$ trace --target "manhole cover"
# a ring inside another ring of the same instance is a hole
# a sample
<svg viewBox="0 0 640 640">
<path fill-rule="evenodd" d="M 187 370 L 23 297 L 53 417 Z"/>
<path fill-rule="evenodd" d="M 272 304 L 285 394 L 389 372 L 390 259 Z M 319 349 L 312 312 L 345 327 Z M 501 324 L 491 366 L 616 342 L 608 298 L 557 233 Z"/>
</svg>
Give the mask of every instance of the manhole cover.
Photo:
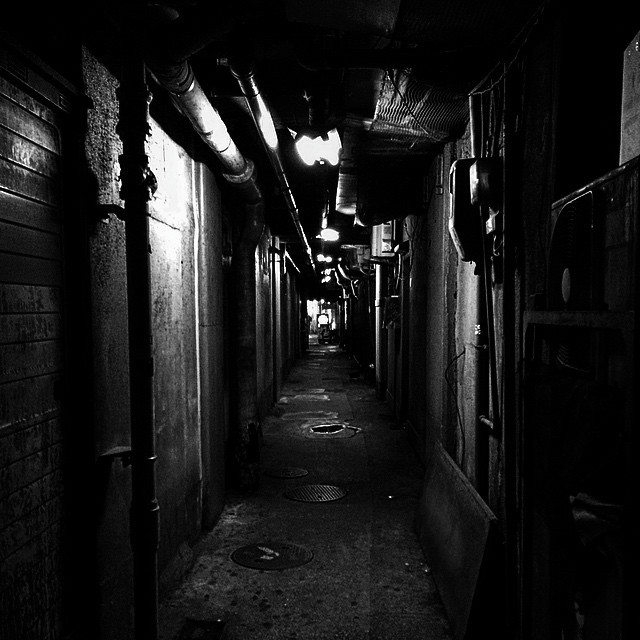
<svg viewBox="0 0 640 640">
<path fill-rule="evenodd" d="M 347 495 L 347 491 L 338 486 L 317 484 L 309 484 L 307 485 L 301 485 L 294 488 L 284 494 L 286 498 L 293 500 L 305 502 L 326 502 L 338 500 Z"/>
<path fill-rule="evenodd" d="M 250 568 L 262 570 L 279 570 L 297 567 L 307 563 L 313 558 L 313 553 L 305 548 L 294 544 L 274 542 L 268 542 L 257 544 L 248 545 L 235 550 L 231 555 L 231 559 L 238 564 Z"/>
<path fill-rule="evenodd" d="M 358 429 L 342 423 L 332 423 L 328 424 L 315 425 L 309 428 L 308 433 L 308 437 L 327 438 L 352 438 L 358 431 Z"/>
<path fill-rule="evenodd" d="M 274 478 L 295 478 L 302 477 L 308 475 L 308 471 L 306 469 L 294 467 L 280 467 L 265 470 L 265 475 Z"/>
<path fill-rule="evenodd" d="M 329 434 L 333 434 L 345 429 L 345 424 L 336 423 L 334 424 L 319 425 L 311 427 L 311 431 L 315 433 Z"/>
</svg>

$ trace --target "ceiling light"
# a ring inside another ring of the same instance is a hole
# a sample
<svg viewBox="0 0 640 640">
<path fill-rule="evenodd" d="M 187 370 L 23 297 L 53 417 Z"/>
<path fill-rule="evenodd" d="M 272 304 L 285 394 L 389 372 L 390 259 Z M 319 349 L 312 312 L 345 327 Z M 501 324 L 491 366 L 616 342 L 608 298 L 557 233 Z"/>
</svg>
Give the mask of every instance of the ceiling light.
<svg viewBox="0 0 640 640">
<path fill-rule="evenodd" d="M 337 166 L 339 162 L 342 145 L 338 132 L 335 128 L 325 132 L 310 129 L 299 131 L 295 138 L 295 145 L 298 153 L 305 164 L 312 166 L 317 162 L 322 163 L 327 162 L 333 166 Z"/>
<path fill-rule="evenodd" d="M 337 241 L 339 238 L 339 232 L 330 228 L 326 228 L 321 230 L 320 237 L 321 239 L 327 241 Z"/>
</svg>

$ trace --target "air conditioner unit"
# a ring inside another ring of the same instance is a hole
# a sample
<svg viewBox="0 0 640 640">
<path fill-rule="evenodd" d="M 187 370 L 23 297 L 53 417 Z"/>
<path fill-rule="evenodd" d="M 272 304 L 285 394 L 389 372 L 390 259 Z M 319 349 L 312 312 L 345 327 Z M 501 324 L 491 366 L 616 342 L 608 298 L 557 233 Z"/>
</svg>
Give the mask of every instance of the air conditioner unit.
<svg viewBox="0 0 640 640">
<path fill-rule="evenodd" d="M 638 261 L 637 240 L 640 164 L 637 158 L 554 203 L 551 213 L 552 230 L 548 253 L 546 303 L 547 310 L 570 311 L 626 311 L 638 308 Z"/>
<path fill-rule="evenodd" d="M 619 514 L 628 508 L 628 485 L 633 480 L 632 457 L 625 453 L 634 433 L 638 413 L 637 316 L 640 265 L 638 247 L 640 158 L 636 158 L 559 200 L 552 207 L 546 278 L 546 308 L 527 308 L 524 321 L 523 431 L 529 433 L 523 482 L 524 523 L 528 530 L 523 555 L 530 578 L 522 607 L 548 627 L 552 636 L 561 637 L 567 620 L 585 637 L 614 637 L 626 623 L 628 549 L 621 534 Z M 562 576 L 555 570 L 567 555 L 566 521 L 582 542 L 575 567 Z M 589 536 L 596 522 L 599 533 L 597 539 Z M 581 602 L 580 615 L 575 614 L 575 602 Z M 559 504 L 572 505 L 564 513 Z M 536 594 L 545 594 L 544 603 Z"/>
</svg>

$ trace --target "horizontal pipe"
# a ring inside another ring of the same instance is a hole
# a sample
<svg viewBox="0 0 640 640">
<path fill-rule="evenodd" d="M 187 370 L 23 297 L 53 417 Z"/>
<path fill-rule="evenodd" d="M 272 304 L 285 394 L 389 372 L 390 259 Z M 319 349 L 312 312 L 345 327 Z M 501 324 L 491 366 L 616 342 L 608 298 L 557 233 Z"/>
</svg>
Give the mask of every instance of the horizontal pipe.
<svg viewBox="0 0 640 640">
<path fill-rule="evenodd" d="M 153 65 L 150 71 L 158 83 L 170 93 L 175 104 L 191 123 L 197 133 L 218 158 L 222 166 L 223 177 L 241 192 L 244 199 L 251 204 L 262 201 L 262 195 L 257 185 L 253 163 L 241 154 L 221 117 L 205 94 L 193 72 L 192 67 L 187 61 L 163 66 Z"/>
<path fill-rule="evenodd" d="M 299 238 L 303 245 L 310 268 L 315 272 L 315 266 L 311 249 L 300 220 L 299 212 L 285 172 L 280 153 L 276 131 L 270 111 L 264 100 L 257 83 L 252 66 L 245 60 L 237 58 L 231 61 L 230 68 L 239 85 L 247 103 L 271 164 L 275 172 L 279 186 Z"/>
</svg>

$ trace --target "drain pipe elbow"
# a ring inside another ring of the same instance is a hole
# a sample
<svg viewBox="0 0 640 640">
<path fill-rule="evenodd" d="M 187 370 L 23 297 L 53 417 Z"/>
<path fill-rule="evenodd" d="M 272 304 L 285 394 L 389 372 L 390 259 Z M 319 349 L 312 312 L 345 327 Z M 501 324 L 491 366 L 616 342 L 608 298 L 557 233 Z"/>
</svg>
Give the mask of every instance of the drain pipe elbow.
<svg viewBox="0 0 640 640">
<path fill-rule="evenodd" d="M 151 71 L 158 84 L 168 91 L 177 107 L 188 119 L 196 132 L 217 157 L 222 166 L 223 177 L 238 190 L 247 202 L 255 203 L 263 198 L 256 181 L 253 163 L 241 154 L 221 117 L 204 92 L 187 60 L 179 63 L 152 67 Z"/>
</svg>

